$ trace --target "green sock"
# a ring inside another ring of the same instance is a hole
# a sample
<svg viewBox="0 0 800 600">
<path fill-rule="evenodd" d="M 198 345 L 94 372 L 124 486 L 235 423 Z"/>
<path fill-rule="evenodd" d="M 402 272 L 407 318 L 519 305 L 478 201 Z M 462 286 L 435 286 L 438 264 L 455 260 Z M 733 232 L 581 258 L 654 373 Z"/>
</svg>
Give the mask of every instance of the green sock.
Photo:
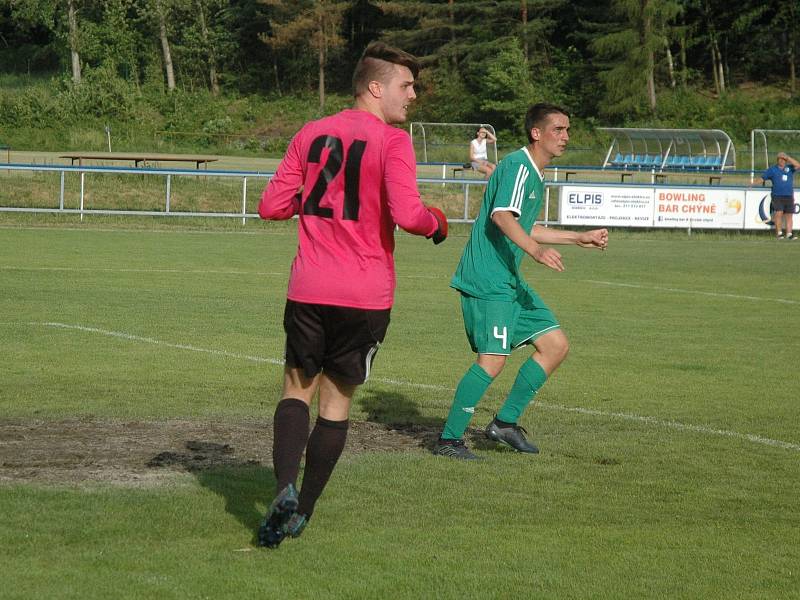
<svg viewBox="0 0 800 600">
<path fill-rule="evenodd" d="M 545 371 L 535 360 L 529 357 L 520 368 L 518 374 L 506 400 L 497 414 L 497 418 L 503 421 L 516 424 L 525 409 L 538 391 L 544 384 L 547 378 Z"/>
<path fill-rule="evenodd" d="M 444 439 L 461 439 L 474 413 L 474 409 L 486 391 L 493 380 L 479 365 L 474 363 L 462 378 L 456 390 L 455 397 L 441 436 Z"/>
</svg>

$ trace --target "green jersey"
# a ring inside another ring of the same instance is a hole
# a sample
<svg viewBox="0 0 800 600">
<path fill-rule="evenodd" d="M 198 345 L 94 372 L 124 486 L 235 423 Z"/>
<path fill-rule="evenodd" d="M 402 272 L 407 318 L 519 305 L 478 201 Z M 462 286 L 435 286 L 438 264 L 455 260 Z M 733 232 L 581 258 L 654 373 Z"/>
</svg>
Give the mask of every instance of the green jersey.
<svg viewBox="0 0 800 600">
<path fill-rule="evenodd" d="M 524 251 L 509 239 L 493 222 L 491 218 L 496 211 L 512 211 L 524 231 L 530 234 L 541 208 L 544 198 L 544 181 L 527 148 L 523 147 L 504 158 L 499 164 L 488 181 L 480 210 L 450 286 L 472 297 L 489 300 L 514 300 L 520 291 L 528 289 L 519 272 L 520 265 Z"/>
</svg>

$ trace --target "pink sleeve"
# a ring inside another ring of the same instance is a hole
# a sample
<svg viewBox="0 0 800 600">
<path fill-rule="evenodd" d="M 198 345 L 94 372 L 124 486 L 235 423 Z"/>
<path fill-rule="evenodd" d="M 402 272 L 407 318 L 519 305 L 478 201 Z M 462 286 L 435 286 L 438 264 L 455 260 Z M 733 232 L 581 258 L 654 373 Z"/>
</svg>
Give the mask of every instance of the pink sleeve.
<svg viewBox="0 0 800 600">
<path fill-rule="evenodd" d="M 297 194 L 303 184 L 303 174 L 299 140 L 300 132 L 293 139 L 275 174 L 270 180 L 263 192 L 258 211 L 261 218 L 267 220 L 282 220 L 289 219 L 299 212 L 299 201 Z"/>
<path fill-rule="evenodd" d="M 396 133 L 388 138 L 386 142 L 386 162 L 384 173 L 389 208 L 393 221 L 400 227 L 411 234 L 430 236 L 438 229 L 438 223 L 436 219 L 425 207 L 421 201 L 416 181 L 416 161 L 410 139 L 404 131 L 398 129 Z"/>
</svg>

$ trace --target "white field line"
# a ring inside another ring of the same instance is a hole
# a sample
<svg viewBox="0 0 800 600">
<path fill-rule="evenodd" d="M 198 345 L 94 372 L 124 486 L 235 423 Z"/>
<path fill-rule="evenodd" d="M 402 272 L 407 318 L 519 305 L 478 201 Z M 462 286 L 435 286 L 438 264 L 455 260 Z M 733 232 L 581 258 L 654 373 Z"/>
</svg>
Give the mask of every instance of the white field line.
<svg viewBox="0 0 800 600">
<path fill-rule="evenodd" d="M 202 348 L 184 344 L 175 344 L 151 338 L 138 336 L 126 333 L 90 327 L 53 322 L 35 322 L 30 325 L 42 326 L 79 331 L 98 334 L 133 341 L 151 344 L 169 348 L 198 352 L 238 359 L 246 360 L 251 362 L 283 365 L 284 360 L 271 359 L 219 350 Z"/>
<path fill-rule="evenodd" d="M 800 445 L 753 434 L 748 434 L 702 426 L 682 423 L 629 413 L 600 411 L 586 408 L 550 404 L 539 401 L 538 405 L 545 409 L 561 411 L 596 417 L 625 420 L 661 427 L 713 436 L 727 437 L 782 449 L 800 452 Z M 283 365 L 283 360 L 198 347 L 185 344 L 175 344 L 147 337 L 143 337 L 121 332 L 107 330 L 91 327 L 53 322 L 33 322 L 28 325 L 50 327 L 98 334 L 126 340 L 151 344 L 163 347 L 197 352 L 260 363 Z M 454 393 L 454 388 L 444 386 L 381 378 L 374 378 L 370 381 L 399 386 L 441 391 L 450 394 Z M 9 322 L 2 325 L 15 325 Z"/>
<path fill-rule="evenodd" d="M 796 305 L 800 304 L 800 301 L 787 299 L 761 297 L 728 293 L 714 292 L 710 292 L 669 287 L 654 286 L 616 282 L 589 280 L 582 280 L 594 284 L 615 287 L 620 287 L 661 291 L 676 293 L 691 294 L 713 297 L 737 299 L 743 300 L 773 302 Z"/>
<path fill-rule="evenodd" d="M 142 268 L 108 268 L 88 267 L 84 268 L 78 267 L 28 267 L 6 266 L 0 265 L 0 271 L 37 271 L 60 272 L 91 272 L 105 273 L 109 272 L 130 273 L 153 273 L 176 274 L 190 274 L 194 275 L 201 274 L 235 275 L 256 276 L 288 276 L 288 272 L 258 272 L 250 271 L 195 269 L 191 270 L 187 269 L 164 269 Z"/>
<path fill-rule="evenodd" d="M 146 234 L 155 234 L 160 235 L 169 233 L 183 235 L 200 235 L 204 234 L 215 235 L 264 235 L 271 236 L 292 235 L 296 237 L 295 232 L 283 231 L 271 231 L 261 230 L 257 231 L 223 230 L 185 229 L 181 230 L 165 229 L 135 229 L 92 227 L 72 227 L 50 226 L 17 227 L 13 225 L 0 225 L 0 230 L 25 231 L 59 231 L 80 232 L 81 234 L 96 233 Z"/>
<path fill-rule="evenodd" d="M 288 271 L 274 272 L 268 272 L 214 269 L 191 269 L 133 268 L 74 267 L 29 267 L 5 265 L 0 265 L 0 271 L 56 272 L 117 273 L 143 273 L 166 274 L 218 275 L 284 277 L 288 277 Z M 431 275 L 404 275 L 398 274 L 398 278 L 413 279 L 423 279 L 442 280 L 443 276 Z"/>
<path fill-rule="evenodd" d="M 554 405 L 538 402 L 544 408 L 606 418 L 615 418 L 624 420 L 635 421 L 661 427 L 666 427 L 679 430 L 711 435 L 728 437 L 789 450 L 800 451 L 800 445 L 780 440 L 776 440 L 753 434 L 746 434 L 696 425 L 686 424 L 670 420 L 663 420 L 652 417 L 627 413 L 609 412 L 601 411 L 579 407 L 570 407 L 559 405 Z"/>
<path fill-rule="evenodd" d="M 179 269 L 126 268 L 66 267 L 27 267 L 0 265 L 0 271 L 40 271 L 63 272 L 99 272 L 142 273 L 167 274 L 183 274 L 200 275 L 205 274 L 268 277 L 275 277 L 288 276 L 288 272 L 267 272 L 232 270 L 195 269 L 191 270 Z M 672 287 L 667 287 L 585 279 L 581 282 L 605 286 L 650 290 L 675 293 L 761 302 L 773 302 L 791 305 L 800 305 L 800 300 L 754 296 L 720 292 L 712 292 Z M 410 275 L 398 274 L 397 278 L 408 279 L 422 279 L 441 280 L 444 276 L 436 275 Z"/>
</svg>

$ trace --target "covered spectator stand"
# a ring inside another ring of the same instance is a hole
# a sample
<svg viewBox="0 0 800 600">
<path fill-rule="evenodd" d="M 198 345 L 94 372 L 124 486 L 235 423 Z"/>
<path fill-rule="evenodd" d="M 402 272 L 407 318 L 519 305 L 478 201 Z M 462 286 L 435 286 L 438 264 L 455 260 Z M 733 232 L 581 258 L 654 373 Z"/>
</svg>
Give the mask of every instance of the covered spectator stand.
<svg viewBox="0 0 800 600">
<path fill-rule="evenodd" d="M 734 146 L 728 134 L 719 129 L 660 129 L 638 128 L 598 128 L 613 138 L 605 157 L 603 168 L 610 168 L 632 170 L 654 170 L 659 172 L 667 170 L 694 170 L 719 171 L 735 169 L 736 158 Z"/>
</svg>

